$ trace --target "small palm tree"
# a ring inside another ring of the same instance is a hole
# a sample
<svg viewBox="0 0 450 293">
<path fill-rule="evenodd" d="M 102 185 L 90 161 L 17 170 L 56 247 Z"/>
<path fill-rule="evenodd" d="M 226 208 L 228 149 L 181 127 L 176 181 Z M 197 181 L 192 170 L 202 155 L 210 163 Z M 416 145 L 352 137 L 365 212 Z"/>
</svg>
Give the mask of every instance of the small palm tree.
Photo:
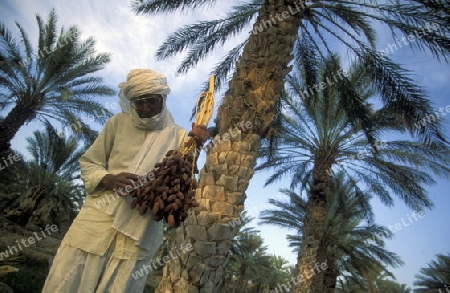
<svg viewBox="0 0 450 293">
<path fill-rule="evenodd" d="M 230 261 L 226 268 L 224 275 L 223 285 L 220 292 L 233 292 L 237 293 L 250 292 L 254 292 L 255 287 L 265 285 L 259 282 L 269 275 L 270 257 L 266 255 L 267 247 L 263 245 L 263 239 L 258 235 L 258 231 L 251 227 L 246 226 L 253 220 L 244 212 L 242 217 L 242 221 L 238 224 L 242 229 L 239 234 L 235 237 L 231 250 Z"/>
<path fill-rule="evenodd" d="M 359 280 L 352 278 L 346 279 L 344 283 L 344 281 L 339 282 L 338 289 L 337 287 L 336 293 L 410 293 L 411 289 L 404 284 L 400 284 L 395 281 L 395 277 L 391 274 L 382 270 L 378 272 L 373 272 L 366 275 L 366 283 L 362 286 Z"/>
<path fill-rule="evenodd" d="M 30 160 L 23 162 L 14 172 L 10 185 L 6 184 L 7 189 L 10 196 L 2 196 L 8 200 L 4 201 L 5 211 L 8 218 L 20 224 L 24 225 L 30 222 L 39 225 L 46 225 L 50 223 L 61 223 L 70 224 L 84 201 L 85 192 L 79 176 L 79 159 L 86 149 L 79 147 L 79 140 L 75 136 L 65 137 L 60 137 L 53 126 L 46 124 L 46 131 L 35 131 L 32 137 L 27 138 L 28 145 L 27 149 L 31 156 Z"/>
<path fill-rule="evenodd" d="M 429 172 L 448 178 L 450 174 L 450 149 L 444 145 L 438 144 L 427 145 L 420 141 L 406 140 L 397 140 L 386 143 L 373 140 L 384 132 L 404 133 L 405 128 L 393 122 L 388 105 L 375 111 L 369 102 L 369 98 L 376 92 L 372 83 L 361 75 L 361 63 L 351 66 L 348 75 L 349 83 L 342 84 L 336 83 L 330 85 L 310 98 L 299 101 L 299 98 L 307 87 L 308 78 L 325 83 L 340 67 L 338 58 L 332 55 L 317 66 L 299 68 L 297 75 L 289 75 L 288 80 L 288 95 L 282 100 L 285 112 L 282 116 L 282 125 L 274 144 L 265 143 L 260 154 L 267 159 L 257 169 L 273 169 L 274 171 L 265 184 L 270 184 L 288 174 L 291 178 L 291 187 L 300 187 L 308 192 L 308 205 L 306 210 L 303 237 L 308 241 L 303 241 L 299 263 L 299 275 L 317 262 L 321 263 L 326 260 L 326 247 L 320 246 L 326 230 L 327 203 L 331 193 L 331 175 L 342 170 L 355 190 L 355 195 L 360 202 L 367 202 L 361 190 L 366 184 L 369 193 L 378 196 L 386 206 L 393 206 L 392 194 L 397 194 L 411 209 L 420 210 L 433 207 L 423 185 L 436 182 Z M 350 94 L 357 96 L 373 124 L 369 134 L 359 123 L 352 122 L 341 103 Z M 323 274 L 316 274 L 310 281 L 314 284 L 314 292 L 323 292 Z M 317 259 L 305 256 L 317 255 Z"/>
<path fill-rule="evenodd" d="M 291 277 L 293 276 L 292 271 L 294 267 L 293 265 L 288 265 L 288 261 L 282 257 L 278 256 L 272 255 L 270 259 L 271 262 L 269 275 L 267 276 L 262 275 L 263 281 L 261 281 L 261 284 L 265 284 L 265 287 L 262 288 L 267 290 L 265 291 L 256 291 L 257 292 L 269 292 L 276 289 L 280 284 L 285 284 L 289 282 Z"/>
<path fill-rule="evenodd" d="M 248 216 L 245 210 L 242 215 L 240 226 L 241 230 L 235 238 L 230 253 L 230 259 L 225 269 L 223 282 L 219 292 L 226 293 L 230 292 L 243 293 L 253 293 L 268 292 L 277 287 L 278 284 L 287 283 L 291 275 L 287 260 L 279 256 L 266 254 L 267 248 L 263 243 L 263 239 L 259 235 L 259 231 L 247 225 L 253 220 Z"/>
<path fill-rule="evenodd" d="M 239 233 L 232 247 L 230 261 L 227 267 L 223 284 L 220 292 L 253 293 L 268 292 L 275 289 L 280 284 L 288 283 L 291 276 L 287 260 L 279 256 L 266 254 L 267 247 L 263 245 L 263 240 L 259 235 L 252 233 Z"/>
<path fill-rule="evenodd" d="M 236 276 L 237 278 L 233 292 L 243 293 L 248 291 L 252 286 L 257 285 L 262 278 L 258 276 L 267 276 L 270 269 L 270 264 L 269 257 L 266 253 L 268 248 L 264 245 L 263 240 L 259 235 L 251 233 L 242 233 L 236 237 L 232 249 L 232 253 L 231 257 L 235 260 L 237 269 Z"/>
<path fill-rule="evenodd" d="M 380 280 L 378 283 L 378 292 L 395 293 L 410 293 L 411 289 L 405 284 L 400 284 L 393 280 Z"/>
<path fill-rule="evenodd" d="M 390 266 L 396 267 L 402 264 L 400 258 L 395 254 L 384 249 L 384 238 L 391 238 L 393 234 L 387 228 L 362 220 L 372 211 L 368 211 L 367 202 L 363 202 L 356 196 L 352 182 L 345 182 L 344 172 L 340 172 L 332 181 L 332 186 L 328 203 L 328 209 L 326 219 L 326 228 L 322 242 L 321 247 L 326 247 L 326 260 L 327 266 L 324 281 L 325 292 L 334 292 L 337 279 L 345 280 L 349 277 L 362 279 L 365 271 L 373 271 Z M 289 198 L 288 202 L 272 199 L 268 202 L 277 208 L 260 212 L 261 223 L 275 225 L 285 228 L 293 229 L 296 233 L 287 237 L 294 252 L 299 253 L 302 241 L 302 233 L 304 225 L 304 219 L 307 207 L 307 202 L 303 197 L 291 190 L 283 189 L 279 191 Z M 364 200 L 370 198 L 366 193 Z"/>
<path fill-rule="evenodd" d="M 446 254 L 448 255 L 440 254 L 437 255 L 437 259 L 432 261 L 427 268 L 420 268 L 420 274 L 415 276 L 416 280 L 414 283 L 415 286 L 419 286 L 419 288 L 414 290 L 414 292 L 421 293 L 446 293 L 450 291 L 450 253 Z"/>
<path fill-rule="evenodd" d="M 92 98 L 99 96 L 110 96 L 114 94 L 114 90 L 102 83 L 102 79 L 94 74 L 103 68 L 110 60 L 109 54 L 103 53 L 95 54 L 95 40 L 91 37 L 81 42 L 79 30 L 74 25 L 67 30 L 62 27 L 58 35 L 56 13 L 52 9 L 46 22 L 38 15 L 36 17 L 39 29 L 38 46 L 35 50 L 27 34 L 21 25 L 16 23 L 19 33 L 20 40 L 15 39 L 4 24 L 0 22 L 0 111 L 9 111 L 5 117 L 0 121 L 0 152 L 7 150 L 10 146 L 10 142 L 17 132 L 25 123 L 35 120 L 43 122 L 49 119 L 55 119 L 63 125 L 70 126 L 74 133 L 92 142 L 97 133 L 81 120 L 82 115 L 93 116 L 96 122 L 104 123 L 112 113 Z"/>
</svg>

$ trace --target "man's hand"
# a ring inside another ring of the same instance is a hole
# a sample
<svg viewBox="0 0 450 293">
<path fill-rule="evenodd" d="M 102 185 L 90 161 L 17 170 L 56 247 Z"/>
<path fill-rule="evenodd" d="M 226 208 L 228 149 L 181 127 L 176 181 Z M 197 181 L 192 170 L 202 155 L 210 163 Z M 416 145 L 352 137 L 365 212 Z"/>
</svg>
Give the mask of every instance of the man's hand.
<svg viewBox="0 0 450 293">
<path fill-rule="evenodd" d="M 126 191 L 125 191 L 127 186 L 132 186 L 134 191 L 134 186 L 133 181 L 137 181 L 139 180 L 139 176 L 135 174 L 124 172 L 121 173 L 116 175 L 109 174 L 102 178 L 100 184 L 106 188 L 107 190 L 111 190 L 112 191 L 117 192 L 118 195 L 122 196 L 126 196 L 128 195 Z"/>
<path fill-rule="evenodd" d="M 203 145 L 204 143 L 210 136 L 206 126 L 204 125 L 196 125 L 193 121 L 192 125 L 192 129 L 189 133 L 188 135 L 193 137 L 196 141 L 199 146 Z"/>
</svg>

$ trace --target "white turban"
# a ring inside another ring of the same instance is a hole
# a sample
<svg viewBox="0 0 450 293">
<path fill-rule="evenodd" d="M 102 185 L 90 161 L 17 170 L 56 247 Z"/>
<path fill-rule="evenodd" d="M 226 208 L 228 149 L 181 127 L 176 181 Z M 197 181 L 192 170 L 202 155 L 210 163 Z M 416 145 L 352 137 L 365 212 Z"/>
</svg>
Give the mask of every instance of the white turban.
<svg viewBox="0 0 450 293">
<path fill-rule="evenodd" d="M 167 95 L 171 92 L 165 76 L 150 69 L 133 69 L 128 73 L 126 82 L 122 82 L 117 86 L 120 88 L 119 97 L 119 103 L 123 112 L 131 114 L 131 118 L 136 127 L 140 129 L 151 130 L 159 130 L 174 123 L 174 121 L 166 106 L 166 101 Z M 163 96 L 163 103 L 161 113 L 151 118 L 140 118 L 135 109 L 130 108 L 130 101 L 133 99 L 146 94 L 159 94 Z"/>
<path fill-rule="evenodd" d="M 162 74 L 156 72 L 150 69 L 132 69 L 127 76 L 127 81 L 119 84 L 120 92 L 119 97 L 121 94 L 129 100 L 141 96 L 145 94 L 156 94 L 167 95 L 170 93 L 170 89 L 167 83 L 166 77 Z"/>
</svg>

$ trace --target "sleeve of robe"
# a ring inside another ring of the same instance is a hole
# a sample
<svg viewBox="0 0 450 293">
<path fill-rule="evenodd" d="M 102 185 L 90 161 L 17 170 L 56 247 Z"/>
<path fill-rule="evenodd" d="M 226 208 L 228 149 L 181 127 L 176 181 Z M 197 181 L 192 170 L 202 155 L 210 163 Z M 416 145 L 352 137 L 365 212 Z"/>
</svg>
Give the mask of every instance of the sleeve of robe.
<svg viewBox="0 0 450 293">
<path fill-rule="evenodd" d="M 110 174 L 107 169 L 107 164 L 109 156 L 114 144 L 114 139 L 117 127 L 116 116 L 114 116 L 108 121 L 97 138 L 87 151 L 82 156 L 80 160 L 81 178 L 84 182 L 87 193 L 91 195 L 95 195 L 104 190 L 106 188 L 98 186 L 100 182 L 105 175 Z"/>
</svg>

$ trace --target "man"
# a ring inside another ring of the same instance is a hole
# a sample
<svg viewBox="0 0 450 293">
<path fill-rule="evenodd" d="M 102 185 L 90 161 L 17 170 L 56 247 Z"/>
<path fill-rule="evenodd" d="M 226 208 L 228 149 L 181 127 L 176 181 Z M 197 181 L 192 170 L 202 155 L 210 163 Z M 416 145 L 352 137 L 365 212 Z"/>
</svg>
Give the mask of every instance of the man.
<svg viewBox="0 0 450 293">
<path fill-rule="evenodd" d="M 61 292 L 65 293 L 78 292 L 82 293 L 97 292 L 143 292 L 147 276 L 137 279 L 131 278 L 131 274 L 149 263 L 162 242 L 162 222 L 154 222 L 149 215 L 140 216 L 138 210 L 130 208 L 130 198 L 127 193 L 149 180 L 145 175 L 153 169 L 154 164 L 162 160 L 168 150 L 178 149 L 187 137 L 186 131 L 175 123 L 166 106 L 166 99 L 170 91 L 165 76 L 149 69 L 134 69 L 128 74 L 126 82 L 119 84 L 119 94 L 122 113 L 117 114 L 108 121 L 93 144 L 80 159 L 81 177 L 85 184 L 87 194 L 86 201 L 64 238 L 58 250 L 43 289 L 44 293 Z M 193 130 L 189 134 L 201 144 L 209 137 L 205 126 L 193 126 Z"/>
</svg>

